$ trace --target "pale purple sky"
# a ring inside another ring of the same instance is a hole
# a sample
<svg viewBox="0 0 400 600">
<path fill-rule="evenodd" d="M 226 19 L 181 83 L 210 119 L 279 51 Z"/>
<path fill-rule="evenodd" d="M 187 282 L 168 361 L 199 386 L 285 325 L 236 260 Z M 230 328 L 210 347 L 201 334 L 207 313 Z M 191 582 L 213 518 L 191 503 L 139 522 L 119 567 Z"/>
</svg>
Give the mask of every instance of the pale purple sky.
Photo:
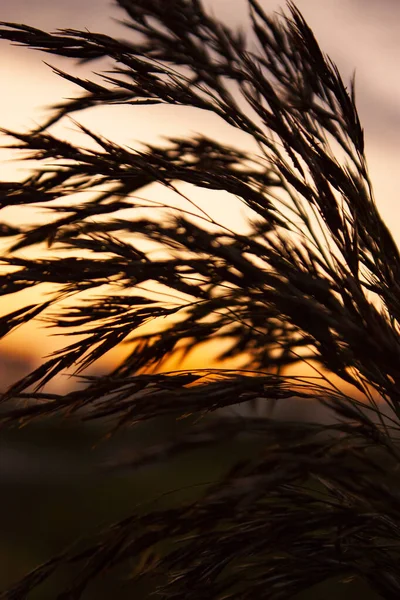
<svg viewBox="0 0 400 600">
<path fill-rule="evenodd" d="M 396 143 L 400 127 L 400 78 L 396 75 L 400 61 L 400 2 L 396 0 L 297 0 L 297 4 L 316 34 L 322 46 L 338 64 L 343 74 L 349 76 L 356 69 L 358 96 L 361 116 L 365 122 L 368 136 L 383 136 Z M 0 4 L 0 20 L 22 22 L 48 30 L 64 27 L 83 28 L 128 36 L 127 32 L 111 19 L 123 17 L 123 12 L 110 0 L 3 0 Z M 246 0 L 205 0 L 206 5 L 227 24 L 245 26 L 247 18 Z M 26 54 L 2 44 L 2 57 L 12 54 L 17 59 L 38 63 L 41 58 L 34 54 L 28 58 Z M 285 6 L 285 2 L 274 0 L 261 0 L 261 4 L 267 12 L 276 11 Z"/>
<path fill-rule="evenodd" d="M 322 46 L 338 64 L 343 74 L 350 75 L 356 68 L 360 109 L 374 133 L 396 138 L 394 130 L 400 131 L 400 111 L 399 107 L 400 89 L 400 79 L 396 73 L 400 58 L 400 2 L 396 0 L 297 0 L 297 4 L 316 34 Z M 123 12 L 109 0 L 3 0 L 0 4 L 0 20 L 21 22 L 49 30 L 63 27 L 84 28 L 125 36 L 130 34 L 111 19 L 123 17 Z M 205 4 L 227 24 L 245 26 L 247 18 L 246 0 L 206 0 Z M 268 12 L 280 10 L 286 3 L 275 0 L 261 0 L 261 4 Z M 12 52 L 15 57 L 23 55 L 14 48 L 7 48 L 2 44 L 2 56 L 7 56 Z M 25 54 L 25 60 L 39 62 L 39 57 L 34 55 L 27 59 Z"/>
</svg>

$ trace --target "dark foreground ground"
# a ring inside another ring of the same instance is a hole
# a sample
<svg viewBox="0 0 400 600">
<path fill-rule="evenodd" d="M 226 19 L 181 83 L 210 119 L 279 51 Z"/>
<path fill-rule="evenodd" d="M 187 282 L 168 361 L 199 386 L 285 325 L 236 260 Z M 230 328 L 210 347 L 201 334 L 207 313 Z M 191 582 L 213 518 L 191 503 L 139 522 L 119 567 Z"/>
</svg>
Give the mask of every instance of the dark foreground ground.
<svg viewBox="0 0 400 600">
<path fill-rule="evenodd" d="M 70 425 L 57 421 L 3 432 L 0 441 L 0 590 L 10 584 L 32 568 L 54 555 L 78 538 L 88 536 L 107 525 L 132 513 L 138 505 L 155 498 L 164 492 L 185 486 L 186 490 L 165 496 L 157 502 L 160 507 L 190 499 L 199 493 L 198 488 L 186 489 L 189 485 L 217 478 L 237 458 L 251 450 L 245 441 L 218 447 L 208 451 L 196 451 L 182 458 L 135 471 L 107 469 L 106 465 L 111 461 L 128 459 L 131 446 L 140 447 L 141 440 L 155 438 L 164 431 L 177 425 L 166 421 L 136 430 L 129 430 L 111 441 L 99 442 L 99 429 L 80 425 Z M 339 598 L 343 600 L 372 600 L 379 598 L 359 583 L 340 584 L 334 582 L 297 597 L 297 600 L 329 600 Z M 147 598 L 146 589 L 136 590 L 129 584 L 122 573 L 117 586 L 107 578 L 92 586 L 85 597 L 89 600 Z M 54 600 L 54 581 L 31 597 L 43 600 Z M 67 570 L 58 577 L 68 581 Z M 301 418 L 306 414 L 301 411 L 293 416 Z"/>
</svg>

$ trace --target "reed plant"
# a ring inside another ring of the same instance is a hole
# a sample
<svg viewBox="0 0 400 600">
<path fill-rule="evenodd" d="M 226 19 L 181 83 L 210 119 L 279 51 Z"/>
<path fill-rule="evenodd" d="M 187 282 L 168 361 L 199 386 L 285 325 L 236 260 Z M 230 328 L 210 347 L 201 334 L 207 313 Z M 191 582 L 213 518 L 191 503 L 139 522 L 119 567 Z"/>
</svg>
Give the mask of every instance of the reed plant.
<svg viewBox="0 0 400 600">
<path fill-rule="evenodd" d="M 81 598 L 93 579 L 124 567 L 129 580 L 146 580 L 161 599 L 288 599 L 323 582 L 359 580 L 381 597 L 396 600 L 400 597 L 400 498 L 398 489 L 400 394 L 400 254 L 388 228 L 380 217 L 368 172 L 363 133 L 355 105 L 354 82 L 346 86 L 333 62 L 322 52 L 309 26 L 293 3 L 281 16 L 270 17 L 256 0 L 248 0 L 251 35 L 232 30 L 206 11 L 200 0 L 116 0 L 125 13 L 126 41 L 87 31 L 63 30 L 50 34 L 24 24 L 1 23 L 0 38 L 83 64 L 106 58 L 113 66 L 91 80 L 54 68 L 59 76 L 77 85 L 78 95 L 55 106 L 44 125 L 25 133 L 3 129 L 11 147 L 38 165 L 24 180 L 0 183 L 1 207 L 36 207 L 50 215 L 43 223 L 26 226 L 2 222 L 0 232 L 9 244 L 2 257 L 1 294 L 16 294 L 49 283 L 52 293 L 0 318 L 1 336 L 33 320 L 79 336 L 2 394 L 1 420 L 4 427 L 53 415 L 105 421 L 116 436 L 125 427 L 160 418 L 186 419 L 188 425 L 172 440 L 149 447 L 130 461 L 132 469 L 197 449 L 204 449 L 245 435 L 258 440 L 256 449 L 220 478 L 205 485 L 197 499 L 174 507 L 136 512 L 102 532 L 82 549 L 71 549 L 40 566 L 0 596 L 9 600 L 24 599 L 66 562 L 76 573 L 57 597 L 61 600 Z M 255 150 L 251 152 L 200 134 L 131 149 L 77 124 L 88 141 L 85 147 L 57 137 L 52 127 L 67 117 L 106 105 L 130 105 L 132 112 L 145 105 L 190 107 L 211 113 L 248 138 Z M 304 399 L 330 410 L 330 422 L 281 422 L 272 411 L 263 417 L 222 415 L 223 411 L 251 401 L 260 407 L 283 403 L 286 398 Z M 248 233 L 237 231 L 216 220 L 190 198 L 192 186 L 229 193 L 246 207 Z M 225 362 L 202 369 L 168 371 L 164 367 L 168 358 L 212 342 Z M 130 342 L 129 356 L 103 376 L 87 376 L 86 369 L 122 342 Z M 71 368 L 80 379 L 80 387 L 64 394 L 49 391 L 48 382 Z M 141 191 L 154 182 L 160 185 L 160 201 L 142 200 Z M 162 198 L 162 187 L 179 195 L 181 206 L 168 208 Z M 303 364 L 310 366 L 314 377 L 303 376 Z M 240 360 L 240 368 L 227 368 L 228 360 Z"/>
</svg>

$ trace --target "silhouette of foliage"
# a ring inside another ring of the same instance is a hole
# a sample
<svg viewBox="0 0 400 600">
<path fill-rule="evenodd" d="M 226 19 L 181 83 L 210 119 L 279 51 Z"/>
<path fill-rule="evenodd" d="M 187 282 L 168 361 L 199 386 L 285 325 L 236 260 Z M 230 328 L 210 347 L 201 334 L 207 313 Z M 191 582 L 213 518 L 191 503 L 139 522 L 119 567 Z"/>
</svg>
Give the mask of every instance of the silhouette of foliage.
<svg viewBox="0 0 400 600">
<path fill-rule="evenodd" d="M 60 30 L 52 35 L 26 25 L 1 23 L 0 38 L 84 63 L 108 56 L 114 65 L 97 83 L 54 68 L 55 73 L 80 87 L 80 96 L 55 106 L 51 117 L 39 128 L 28 133 L 2 130 L 13 141 L 9 144 L 40 164 L 24 181 L 1 183 L 1 207 L 22 205 L 47 208 L 52 218 L 28 228 L 2 223 L 0 233 L 11 241 L 2 258 L 1 294 L 13 294 L 46 283 L 54 285 L 50 298 L 3 316 L 0 322 L 1 336 L 41 315 L 49 325 L 80 336 L 3 394 L 2 422 L 7 424 L 57 413 L 91 419 L 111 418 L 114 429 L 159 417 L 204 416 L 175 440 L 146 449 L 130 461 L 131 469 L 246 433 L 263 440 L 262 450 L 239 463 L 219 481 L 208 485 L 199 499 L 184 506 L 134 515 L 111 527 L 83 551 L 69 551 L 40 566 L 0 597 L 10 599 L 25 598 L 63 563 L 75 564 L 78 576 L 56 597 L 62 600 L 80 598 L 93 578 L 124 563 L 131 579 L 152 579 L 162 599 L 288 598 L 330 578 L 360 578 L 384 598 L 400 597 L 400 502 L 395 483 L 399 453 L 396 442 L 400 413 L 399 252 L 376 207 L 365 158 L 363 133 L 355 105 L 353 83 L 348 91 L 335 65 L 322 53 L 310 28 L 294 5 L 288 4 L 288 16 L 270 18 L 255 0 L 248 0 L 255 45 L 208 14 L 199 0 L 118 0 L 131 34 L 128 42 L 86 31 Z M 100 105 L 184 105 L 210 112 L 252 139 L 258 152 L 251 153 L 200 135 L 136 149 L 123 147 L 80 125 L 88 140 L 88 148 L 65 141 L 53 134 L 50 127 L 68 115 Z M 270 418 L 211 418 L 209 413 L 250 401 L 266 404 L 291 397 L 303 397 L 328 406 L 337 418 L 332 424 L 282 423 Z M 239 198 L 249 213 L 247 235 L 220 224 L 192 201 L 184 184 L 227 192 Z M 226 342 L 219 358 L 243 357 L 243 368 L 165 372 L 163 362 L 178 351 L 185 353 L 210 340 Z M 89 377 L 84 370 L 125 339 L 131 343 L 131 353 L 110 374 Z M 138 199 L 137 192 L 155 182 L 176 193 L 185 205 L 164 217 L 166 204 Z M 44 386 L 62 371 L 74 368 L 84 385 L 64 395 L 46 391 Z M 320 374 L 312 379 L 287 374 L 286 367 L 311 360 Z M 48 243 L 48 258 L 34 255 Z M 347 385 L 346 392 L 338 388 L 332 375 Z M 152 331 L 140 327 L 155 322 Z"/>
</svg>

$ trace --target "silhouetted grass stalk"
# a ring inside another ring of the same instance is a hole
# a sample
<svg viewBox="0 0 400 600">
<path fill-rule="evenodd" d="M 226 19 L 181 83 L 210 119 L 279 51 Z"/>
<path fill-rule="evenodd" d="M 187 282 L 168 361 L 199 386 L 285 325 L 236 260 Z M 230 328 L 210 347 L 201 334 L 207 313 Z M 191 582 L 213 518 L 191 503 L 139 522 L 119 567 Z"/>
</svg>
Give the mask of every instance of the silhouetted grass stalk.
<svg viewBox="0 0 400 600">
<path fill-rule="evenodd" d="M 258 48 L 208 14 L 198 0 L 118 0 L 131 34 L 129 43 L 87 31 L 61 30 L 52 35 L 24 25 L 2 23 L 0 38 L 84 63 L 108 56 L 115 66 L 97 83 L 54 69 L 82 90 L 78 97 L 59 104 L 43 127 L 28 133 L 4 131 L 13 141 L 11 146 L 44 165 L 21 182 L 1 182 L 1 205 L 46 207 L 57 220 L 26 228 L 1 223 L 1 234 L 10 238 L 9 250 L 2 258 L 1 294 L 14 294 L 45 282 L 57 289 L 51 298 L 10 313 L 0 320 L 1 335 L 51 310 L 51 324 L 70 333 L 85 333 L 3 394 L 3 423 L 22 421 L 56 413 L 94 419 L 113 417 L 116 428 L 163 416 L 203 415 L 245 402 L 278 402 L 294 396 L 312 399 L 333 409 L 339 421 L 328 424 L 280 423 L 272 419 L 201 419 L 180 437 L 131 459 L 133 467 L 246 434 L 263 437 L 263 451 L 237 465 L 220 481 L 208 487 L 200 500 L 181 507 L 132 516 L 110 528 L 82 553 L 68 552 L 40 567 L 1 596 L 8 599 L 24 598 L 64 561 L 77 565 L 77 577 L 59 598 L 79 598 L 95 576 L 124 562 L 135 563 L 132 578 L 154 576 L 160 597 L 173 599 L 287 598 L 324 580 L 357 576 L 385 598 L 400 598 L 399 541 L 400 501 L 397 489 L 400 360 L 400 254 L 375 205 L 364 152 L 364 138 L 354 101 L 354 87 L 346 88 L 335 65 L 323 54 L 299 11 L 289 3 L 289 17 L 270 18 L 255 0 L 249 0 L 250 18 Z M 257 156 L 200 135 L 134 151 L 79 125 L 97 151 L 60 140 L 50 128 L 68 115 L 100 105 L 188 106 L 210 111 L 251 138 L 258 146 Z M 230 345 L 220 358 L 249 357 L 242 370 L 226 369 L 163 373 L 148 372 L 183 345 L 187 352 L 208 340 L 228 340 Z M 183 193 L 180 182 L 233 194 L 252 212 L 247 236 L 216 222 Z M 46 392 L 43 386 L 63 370 L 74 368 L 79 373 L 127 338 L 132 341 L 132 353 L 104 377 L 86 377 L 83 389 L 63 395 Z M 124 211 L 144 205 L 137 192 L 155 181 L 178 193 L 188 206 L 161 220 L 154 211 L 124 219 Z M 308 360 L 355 389 L 363 401 L 338 389 L 326 376 L 308 380 L 284 374 L 286 368 Z M 158 317 L 167 327 L 142 335 L 140 327 Z M 142 239 L 166 251 L 160 259 L 143 250 Z M 36 259 L 33 252 L 47 242 L 52 257 Z M 141 287 L 155 284 L 168 295 L 149 296 Z M 31 259 L 18 252 L 30 247 Z M 58 305 L 70 297 L 68 308 Z"/>
</svg>

